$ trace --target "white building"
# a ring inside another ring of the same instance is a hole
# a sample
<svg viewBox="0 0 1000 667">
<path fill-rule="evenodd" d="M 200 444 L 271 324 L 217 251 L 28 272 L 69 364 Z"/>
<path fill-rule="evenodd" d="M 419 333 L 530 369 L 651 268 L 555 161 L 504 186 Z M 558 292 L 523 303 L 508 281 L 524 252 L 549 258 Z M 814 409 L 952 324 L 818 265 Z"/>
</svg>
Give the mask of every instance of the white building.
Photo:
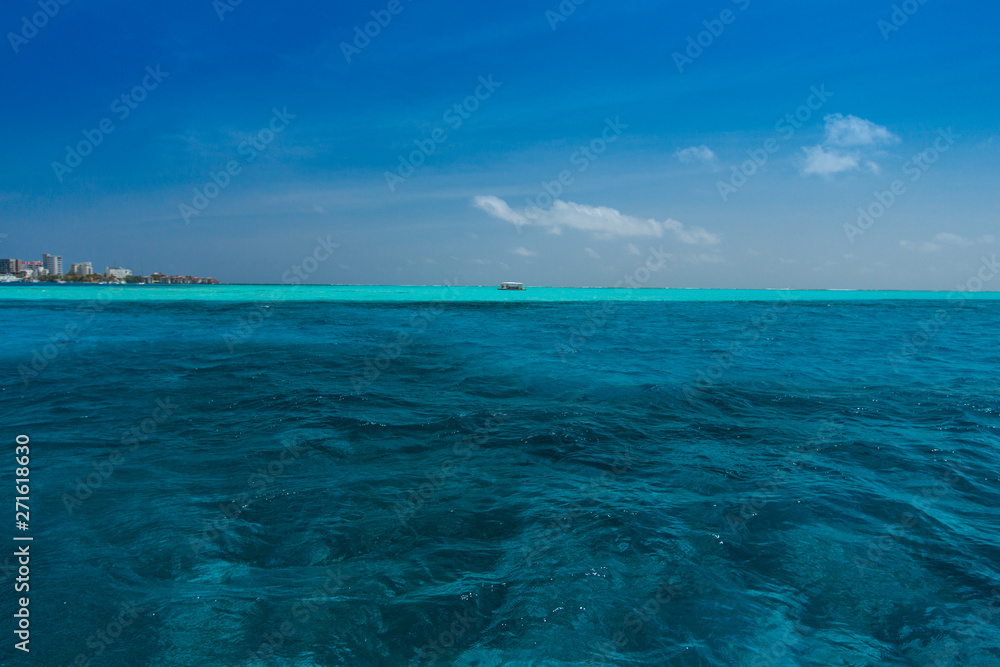
<svg viewBox="0 0 1000 667">
<path fill-rule="evenodd" d="M 109 278 L 115 278 L 119 280 L 125 280 L 125 278 L 132 276 L 132 272 L 130 270 L 119 267 L 106 267 L 105 276 Z"/>
<path fill-rule="evenodd" d="M 26 261 L 24 262 L 20 262 L 20 270 L 25 273 L 25 278 L 36 278 L 47 274 L 41 262 L 34 262 Z"/>
<path fill-rule="evenodd" d="M 43 267 L 49 275 L 63 275 L 62 256 L 55 256 L 45 253 L 42 257 L 42 261 Z"/>
<path fill-rule="evenodd" d="M 92 262 L 82 262 L 80 263 L 72 263 L 70 271 L 70 275 L 79 276 L 88 276 L 93 274 Z"/>
</svg>

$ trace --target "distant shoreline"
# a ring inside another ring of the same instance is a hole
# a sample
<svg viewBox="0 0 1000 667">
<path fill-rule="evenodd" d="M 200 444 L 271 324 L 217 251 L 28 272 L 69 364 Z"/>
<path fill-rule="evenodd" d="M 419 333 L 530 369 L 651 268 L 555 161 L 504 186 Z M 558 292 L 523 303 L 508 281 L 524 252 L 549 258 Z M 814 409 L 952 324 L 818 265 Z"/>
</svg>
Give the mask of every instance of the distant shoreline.
<svg viewBox="0 0 1000 667">
<path fill-rule="evenodd" d="M 0 282 L 0 286 L 6 285 L 15 286 L 88 287 L 137 287 L 144 286 L 178 288 L 265 287 L 297 289 L 306 288 L 389 288 L 424 289 L 438 288 L 445 289 L 499 289 L 493 285 L 402 285 L 380 284 L 297 284 L 275 283 L 238 283 L 192 284 L 134 283 L 67 283 L 10 281 Z M 549 286 L 540 285 L 526 288 L 524 292 L 541 289 L 551 290 L 558 289 L 641 291 L 728 291 L 809 292 L 882 292 L 921 293 L 949 293 L 957 290 L 873 288 L 860 289 L 846 288 L 790 288 L 784 287 L 746 288 L 656 287 L 635 287 L 569 286 Z M 991 293 L 984 290 L 979 293 Z"/>
<path fill-rule="evenodd" d="M 83 294 L 89 286 L 95 291 L 128 289 L 130 297 L 142 294 L 170 295 L 176 299 L 189 294 L 197 300 L 250 300 L 265 301 L 272 299 L 285 301 L 318 299 L 322 300 L 364 302 L 398 302 L 439 301 L 509 303 L 547 303 L 599 301 L 665 302 L 698 300 L 715 301 L 751 301 L 787 299 L 797 301 L 828 299 L 835 301 L 848 301 L 863 297 L 878 299 L 907 298 L 924 298 L 938 300 L 972 297 L 981 300 L 1000 299 L 1000 291 L 979 291 L 895 289 L 793 288 L 781 287 L 759 288 L 671 287 L 529 287 L 523 291 L 503 290 L 494 285 L 327 285 L 268 283 L 173 284 L 153 283 L 41 283 L 3 282 L 0 286 L 8 297 L 28 294 L 47 287 L 72 288 L 64 293 Z"/>
</svg>

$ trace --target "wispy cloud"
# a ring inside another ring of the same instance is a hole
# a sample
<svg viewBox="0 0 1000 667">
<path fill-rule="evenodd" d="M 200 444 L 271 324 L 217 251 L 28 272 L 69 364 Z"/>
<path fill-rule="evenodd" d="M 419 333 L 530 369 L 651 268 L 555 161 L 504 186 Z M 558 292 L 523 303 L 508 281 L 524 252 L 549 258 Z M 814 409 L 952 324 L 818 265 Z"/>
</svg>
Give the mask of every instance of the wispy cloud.
<svg viewBox="0 0 1000 667">
<path fill-rule="evenodd" d="M 600 255 L 595 251 L 588 247 L 584 248 L 585 252 L 591 257 L 595 259 L 600 259 Z"/>
<path fill-rule="evenodd" d="M 828 150 L 822 146 L 804 147 L 806 160 L 803 170 L 803 174 L 829 175 L 851 170 L 858 168 L 858 159 L 851 155 L 841 153 L 835 150 Z"/>
<path fill-rule="evenodd" d="M 675 156 L 683 163 L 688 163 L 699 162 L 711 165 L 717 164 L 717 156 L 712 150 L 705 145 L 695 146 L 681 149 L 675 152 Z"/>
<path fill-rule="evenodd" d="M 832 114 L 825 117 L 825 138 L 822 144 L 803 148 L 805 159 L 802 169 L 804 175 L 831 176 L 835 174 L 859 169 L 863 166 L 874 174 L 881 173 L 881 168 L 872 158 L 880 147 L 899 142 L 899 138 L 885 127 L 852 115 Z"/>
<path fill-rule="evenodd" d="M 898 137 L 890 132 L 886 127 L 878 125 L 870 121 L 851 115 L 832 114 L 825 117 L 826 125 L 826 144 L 846 148 L 875 146 L 895 143 L 899 141 Z"/>
<path fill-rule="evenodd" d="M 530 224 L 527 218 L 511 209 L 507 203 L 498 197 L 492 196 L 476 196 L 473 201 L 473 205 L 492 216 L 510 222 L 519 228 L 522 226 Z"/>
<path fill-rule="evenodd" d="M 534 257 L 538 256 L 538 253 L 523 247 L 518 247 L 511 252 L 522 257 Z"/>
<path fill-rule="evenodd" d="M 995 242 L 996 238 L 991 235 L 986 235 L 976 239 L 971 239 L 951 233 L 939 233 L 932 240 L 919 243 L 906 240 L 900 241 L 900 246 L 908 250 L 920 252 L 936 252 L 949 247 L 965 247 L 975 245 L 987 245 Z"/>
<path fill-rule="evenodd" d="M 455 256 L 450 256 L 450 259 L 454 261 L 468 264 L 472 264 L 482 266 L 486 266 L 492 263 L 488 260 L 481 258 L 466 259 Z"/>
<path fill-rule="evenodd" d="M 606 207 L 595 207 L 557 200 L 546 210 L 532 210 L 530 216 L 525 212 L 516 211 L 500 198 L 493 196 L 479 196 L 474 198 L 473 205 L 494 217 L 512 223 L 519 227 L 533 225 L 545 228 L 551 233 L 558 234 L 565 228 L 592 233 L 596 239 L 608 240 L 618 237 L 661 237 L 668 234 L 683 243 L 713 245 L 721 241 L 720 236 L 699 227 L 688 227 L 671 218 L 661 222 L 653 219 L 642 219 L 624 214 L 615 209 Z"/>
</svg>

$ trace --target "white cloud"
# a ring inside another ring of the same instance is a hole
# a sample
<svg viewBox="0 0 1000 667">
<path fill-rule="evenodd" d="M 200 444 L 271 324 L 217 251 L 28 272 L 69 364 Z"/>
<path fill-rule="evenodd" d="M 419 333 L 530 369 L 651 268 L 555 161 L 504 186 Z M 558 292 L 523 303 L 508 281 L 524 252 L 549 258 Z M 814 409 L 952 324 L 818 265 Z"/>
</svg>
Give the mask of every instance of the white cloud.
<svg viewBox="0 0 1000 667">
<path fill-rule="evenodd" d="M 846 148 L 865 147 L 885 145 L 899 142 L 899 138 L 893 134 L 885 127 L 852 115 L 831 114 L 825 117 L 826 125 L 826 138 L 824 143 L 829 146 L 836 146 Z"/>
<path fill-rule="evenodd" d="M 807 175 L 813 174 L 826 176 L 858 168 L 858 159 L 853 156 L 826 149 L 822 146 L 804 147 L 806 158 L 803 173 Z"/>
<path fill-rule="evenodd" d="M 831 176 L 838 173 L 856 170 L 862 166 L 875 175 L 881 174 L 882 169 L 871 157 L 882 146 L 897 143 L 901 140 L 885 127 L 852 115 L 832 114 L 825 117 L 825 137 L 822 144 L 810 147 L 804 147 L 805 161 L 801 171 L 805 175 Z"/>
<path fill-rule="evenodd" d="M 873 175 L 879 175 L 883 172 L 881 166 L 874 162 L 870 161 L 866 161 L 864 164 L 865 168 L 869 170 Z"/>
<path fill-rule="evenodd" d="M 523 225 L 529 224 L 527 219 L 522 215 L 515 212 L 502 200 L 494 196 L 476 196 L 473 201 L 474 206 L 493 216 L 512 223 L 519 227 Z"/>
<path fill-rule="evenodd" d="M 519 247 L 512 251 L 513 253 L 523 257 L 534 257 L 538 256 L 538 253 L 527 249 L 523 247 Z"/>
<path fill-rule="evenodd" d="M 668 233 L 682 243 L 694 245 L 698 244 L 713 245 L 722 241 L 719 236 L 699 227 L 687 227 L 674 219 L 668 219 L 662 222 L 651 219 L 643 219 L 623 214 L 614 208 L 596 207 L 556 200 L 548 210 L 532 211 L 531 217 L 512 209 L 502 200 L 494 196 L 481 196 L 474 199 L 474 205 L 492 216 L 512 223 L 519 227 L 526 225 L 536 225 L 556 234 L 560 234 L 564 227 L 593 234 L 595 238 L 606 240 L 618 237 L 637 237 L 644 236 L 661 237 Z"/>
<path fill-rule="evenodd" d="M 932 240 L 921 243 L 917 243 L 906 240 L 900 242 L 901 246 L 908 250 L 922 252 L 936 252 L 941 250 L 948 246 L 957 246 L 959 247 L 972 245 L 976 242 L 970 239 L 950 233 L 938 233 Z M 989 243 L 993 240 L 991 236 L 986 236 L 979 239 L 979 243 Z"/>
<path fill-rule="evenodd" d="M 950 233 L 940 233 L 934 237 L 934 241 L 945 244 L 965 246 L 972 244 L 972 240 Z"/>
<path fill-rule="evenodd" d="M 595 259 L 600 259 L 600 256 L 597 252 L 590 248 L 584 248 L 585 252 L 591 257 Z"/>
<path fill-rule="evenodd" d="M 705 145 L 695 146 L 677 150 L 674 155 L 683 163 L 691 163 L 697 161 L 709 164 L 713 164 L 717 161 L 717 157 L 715 153 Z"/>
<path fill-rule="evenodd" d="M 629 243 L 627 247 L 627 248 L 631 254 L 636 255 L 641 255 L 641 251 L 640 250 L 635 244 L 631 243 Z"/>
</svg>

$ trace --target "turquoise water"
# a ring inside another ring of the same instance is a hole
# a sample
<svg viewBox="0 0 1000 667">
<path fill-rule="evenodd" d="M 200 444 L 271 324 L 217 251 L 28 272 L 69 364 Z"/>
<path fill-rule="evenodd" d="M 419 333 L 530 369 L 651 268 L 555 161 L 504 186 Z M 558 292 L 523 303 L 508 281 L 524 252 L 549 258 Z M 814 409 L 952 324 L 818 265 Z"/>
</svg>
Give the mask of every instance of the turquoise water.
<svg viewBox="0 0 1000 667">
<path fill-rule="evenodd" d="M 222 285 L 218 286 L 183 285 L 112 286 L 50 285 L 0 285 L 0 300 L 74 300 L 94 298 L 102 294 L 119 299 L 160 301 L 177 300 L 251 302 L 258 301 L 275 301 L 444 302 L 576 302 L 617 300 L 641 302 L 650 301 L 771 301 L 779 297 L 799 301 L 918 300 L 945 299 L 958 293 L 913 291 L 749 290 L 624 289 L 531 287 L 523 291 L 502 291 L 495 287 L 405 286 Z M 987 300 L 1000 299 L 1000 292 L 962 292 L 967 299 Z"/>
<path fill-rule="evenodd" d="M 988 667 L 1000 664 L 1000 304 L 994 294 L 948 300 L 946 294 L 634 290 L 616 302 L 612 290 L 498 290 L 388 287 L 5 287 L 0 290 L 0 409 L 10 453 L 19 433 L 31 439 L 31 661 L 37 665 L 276 666 L 282 667 L 459 665 L 465 667 L 603 665 L 747 666 L 903 665 Z M 16 573 L 10 555 L 0 557 L 0 587 L 10 592 Z"/>
</svg>

